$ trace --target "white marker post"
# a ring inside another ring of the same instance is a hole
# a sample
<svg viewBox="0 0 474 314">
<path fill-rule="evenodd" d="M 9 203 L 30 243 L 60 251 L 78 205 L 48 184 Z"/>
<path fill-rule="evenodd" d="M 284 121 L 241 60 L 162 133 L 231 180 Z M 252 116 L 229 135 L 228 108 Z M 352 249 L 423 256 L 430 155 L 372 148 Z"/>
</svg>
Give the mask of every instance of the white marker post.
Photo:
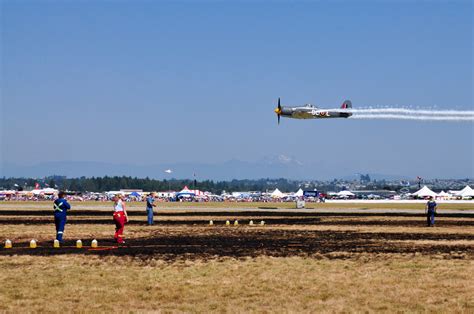
<svg viewBox="0 0 474 314">
<path fill-rule="evenodd" d="M 5 242 L 5 244 L 4 248 L 7 249 L 11 249 L 12 247 L 12 243 L 8 238 Z"/>
</svg>

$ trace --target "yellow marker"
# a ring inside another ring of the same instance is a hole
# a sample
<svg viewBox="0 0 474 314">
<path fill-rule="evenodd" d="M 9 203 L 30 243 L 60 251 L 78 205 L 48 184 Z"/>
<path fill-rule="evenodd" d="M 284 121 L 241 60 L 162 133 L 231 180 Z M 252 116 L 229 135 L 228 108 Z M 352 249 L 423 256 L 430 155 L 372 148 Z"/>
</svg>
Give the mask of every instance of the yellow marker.
<svg viewBox="0 0 474 314">
<path fill-rule="evenodd" d="M 35 240 L 33 238 L 30 242 L 30 248 L 35 249 L 37 246 L 37 244 Z"/>
<path fill-rule="evenodd" d="M 229 226 L 230 225 L 230 221 L 228 219 L 226 222 L 226 226 Z"/>
<path fill-rule="evenodd" d="M 252 219 L 249 223 L 249 225 L 253 226 L 254 224 Z"/>
<path fill-rule="evenodd" d="M 94 239 L 93 241 L 92 239 L 91 246 L 93 248 L 97 248 L 98 247 L 98 243 L 96 239 Z"/>
<path fill-rule="evenodd" d="M 60 248 L 60 242 L 56 239 L 55 238 L 53 245 L 54 248 Z"/>
<path fill-rule="evenodd" d="M 12 243 L 11 241 L 7 239 L 5 242 L 5 246 L 4 247 L 5 249 L 9 249 L 12 248 Z"/>
<path fill-rule="evenodd" d="M 81 240 L 77 240 L 76 243 L 76 248 L 80 249 L 81 247 L 82 249 L 82 241 Z"/>
<path fill-rule="evenodd" d="M 213 221 L 211 220 L 210 219 L 209 225 L 212 226 L 214 225 Z"/>
<path fill-rule="evenodd" d="M 234 226 L 238 226 L 238 220 L 235 220 L 234 225 Z"/>
<path fill-rule="evenodd" d="M 265 222 L 262 220 L 260 224 L 263 226 L 265 225 Z"/>
</svg>

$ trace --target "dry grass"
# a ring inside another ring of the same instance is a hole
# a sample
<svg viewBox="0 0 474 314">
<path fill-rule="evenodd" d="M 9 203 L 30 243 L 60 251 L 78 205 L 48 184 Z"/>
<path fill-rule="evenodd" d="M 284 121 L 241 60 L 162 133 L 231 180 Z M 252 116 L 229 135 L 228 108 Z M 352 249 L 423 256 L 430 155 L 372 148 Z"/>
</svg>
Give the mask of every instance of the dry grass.
<svg viewBox="0 0 474 314">
<path fill-rule="evenodd" d="M 272 257 L 268 256 L 231 258 L 224 255 L 205 259 L 180 255 L 173 259 L 164 260 L 161 255 L 131 255 L 121 256 L 89 254 L 86 250 L 80 254 L 46 255 L 37 254 L 12 255 L 0 254 L 0 312 L 169 312 L 367 312 L 474 312 L 474 286 L 473 233 L 472 218 L 439 218 L 436 228 L 425 228 L 423 217 L 320 217 L 320 223 L 299 225 L 280 225 L 225 227 L 219 225 L 211 227 L 205 225 L 212 215 L 184 217 L 157 217 L 157 225 L 150 227 L 138 224 L 127 225 L 125 233 L 127 239 L 146 239 L 152 237 L 163 239 L 168 235 L 185 238 L 191 235 L 240 236 L 271 230 L 286 233 L 296 242 L 303 243 L 308 231 L 314 231 L 326 234 L 351 232 L 375 234 L 363 244 L 368 246 L 381 243 L 394 247 L 413 247 L 406 253 L 369 253 L 362 251 L 353 252 L 336 250 L 326 254 L 290 255 L 286 257 Z M 38 239 L 40 246 L 49 246 L 55 231 L 52 221 L 39 224 L 4 224 L 0 226 L 0 239 L 8 237 L 16 242 L 26 242 L 33 238 Z M 113 221 L 106 216 L 107 224 L 70 223 L 66 225 L 65 239 L 83 239 L 86 246 L 91 238 L 111 238 L 114 230 Z M 387 237 L 376 238 L 375 233 L 399 233 L 413 236 L 412 240 L 391 240 Z M 159 221 L 167 219 L 180 220 L 202 220 L 203 224 L 160 225 Z M 434 252 L 423 256 L 415 250 L 419 247 L 433 247 Z M 111 204 L 85 204 L 94 209 Z M 437 252 L 440 245 L 449 248 L 441 254 Z M 145 223 L 144 215 L 131 218 Z M 288 231 L 302 231 L 301 235 L 290 235 Z M 260 233 L 260 238 L 271 237 L 269 233 Z M 408 223 L 420 218 L 420 225 Z M 228 217 L 220 217 L 221 220 L 234 218 L 230 212 Z M 18 217 L 33 220 L 42 217 Z M 16 204 L 11 209 L 20 209 L 22 205 Z M 30 249 L 19 249 L 17 254 Z M 138 210 L 143 204 L 134 204 Z M 79 220 L 93 217 L 75 217 Z M 451 246 L 456 253 L 450 253 Z"/>
<path fill-rule="evenodd" d="M 134 258 L 105 258 L 78 256 L 23 257 L 10 257 L 0 256 L 0 283 L 0 311 L 15 312 L 21 311 L 50 312 L 74 311 L 79 312 L 142 312 L 146 311 L 185 312 L 326 312 L 360 312 L 364 311 L 383 312 L 409 311 L 414 312 L 474 312 L 474 301 L 472 295 L 474 284 L 471 276 L 474 271 L 474 262 L 467 260 L 436 260 L 425 257 L 406 258 L 396 257 L 372 259 L 368 256 L 353 260 L 320 260 L 300 257 L 284 258 L 261 258 L 241 260 L 228 259 L 203 262 L 180 262 L 168 264 L 157 260 L 142 261 Z"/>
</svg>

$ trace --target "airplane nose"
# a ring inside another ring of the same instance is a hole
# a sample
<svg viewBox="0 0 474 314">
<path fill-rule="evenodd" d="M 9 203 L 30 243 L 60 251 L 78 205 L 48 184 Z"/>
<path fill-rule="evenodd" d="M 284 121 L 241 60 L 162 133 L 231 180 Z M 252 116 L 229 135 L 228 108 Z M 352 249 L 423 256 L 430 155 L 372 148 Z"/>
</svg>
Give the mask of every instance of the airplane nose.
<svg viewBox="0 0 474 314">
<path fill-rule="evenodd" d="M 277 114 L 281 114 L 281 109 L 279 108 L 277 108 L 273 111 Z"/>
</svg>

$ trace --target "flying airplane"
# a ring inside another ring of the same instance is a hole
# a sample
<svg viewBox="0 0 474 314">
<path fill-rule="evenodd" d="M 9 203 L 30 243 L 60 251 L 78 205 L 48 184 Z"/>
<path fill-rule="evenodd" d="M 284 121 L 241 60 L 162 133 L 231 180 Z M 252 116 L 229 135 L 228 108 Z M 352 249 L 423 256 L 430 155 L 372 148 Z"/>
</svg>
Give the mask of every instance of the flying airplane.
<svg viewBox="0 0 474 314">
<path fill-rule="evenodd" d="M 340 109 L 337 108 L 333 109 L 326 109 L 318 108 L 312 105 L 308 104 L 303 106 L 295 107 L 282 107 L 280 103 L 280 98 L 278 98 L 278 107 L 273 111 L 277 114 L 278 120 L 278 125 L 280 122 L 280 118 L 281 116 L 290 118 L 301 119 L 339 118 L 348 118 L 353 114 L 349 111 L 352 107 L 352 104 L 350 100 L 344 101 Z"/>
</svg>

